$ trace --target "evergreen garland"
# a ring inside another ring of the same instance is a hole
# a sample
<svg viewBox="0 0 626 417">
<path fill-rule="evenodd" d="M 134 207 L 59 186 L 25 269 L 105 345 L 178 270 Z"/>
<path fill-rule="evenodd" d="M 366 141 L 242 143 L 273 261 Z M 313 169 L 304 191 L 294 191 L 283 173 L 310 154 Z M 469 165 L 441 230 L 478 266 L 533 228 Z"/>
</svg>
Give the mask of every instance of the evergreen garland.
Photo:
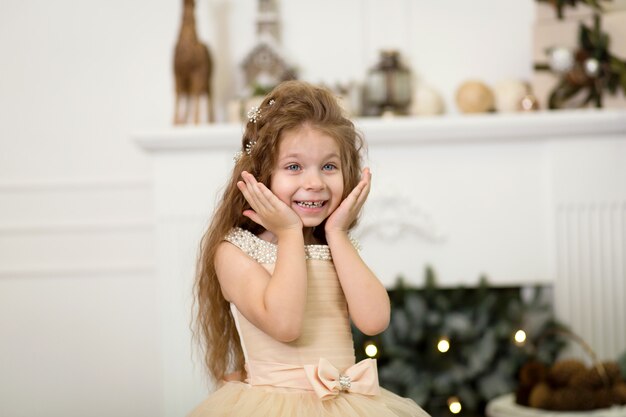
<svg viewBox="0 0 626 417">
<path fill-rule="evenodd" d="M 411 398 L 433 416 L 451 415 L 448 404 L 456 398 L 462 407 L 460 415 L 482 415 L 487 401 L 501 394 L 514 391 L 517 385 L 517 371 L 531 357 L 547 363 L 552 363 L 565 342 L 556 335 L 543 338 L 538 348 L 529 348 L 547 329 L 557 326 L 542 288 L 531 289 L 534 294 L 530 300 L 524 301 L 518 288 L 491 288 L 483 277 L 477 288 L 442 289 L 437 287 L 433 269 L 426 268 L 426 285 L 422 288 L 408 288 L 400 278 L 397 287 L 389 291 L 392 307 L 390 326 L 386 331 L 374 338 L 364 335 L 353 328 L 357 360 L 366 358 L 365 348 L 373 343 L 376 347 L 380 382 L 382 386 L 402 396 Z M 520 329 L 524 330 L 528 339 L 525 344 L 517 344 L 512 337 Z M 438 343 L 443 340 L 449 342 L 449 350 L 443 353 L 438 350 Z"/>
<path fill-rule="evenodd" d="M 592 102 L 598 108 L 602 108 L 602 97 L 605 90 L 614 96 L 621 87 L 626 96 L 626 61 L 619 58 L 609 51 L 610 40 L 609 35 L 601 30 L 601 19 L 597 13 L 594 17 L 594 26 L 591 28 L 581 23 L 579 27 L 579 47 L 575 54 L 575 62 L 573 68 L 562 76 L 558 84 L 551 93 L 549 99 L 549 108 L 554 109 L 565 107 L 565 103 L 583 91 L 586 95 L 579 106 L 583 107 Z M 594 73 L 589 71 L 590 64 L 596 69 Z"/>
<path fill-rule="evenodd" d="M 574 52 L 561 47 L 553 47 L 547 51 L 549 55 L 556 50 L 560 50 L 561 54 L 566 53 L 572 57 L 566 68 L 562 68 L 564 62 L 554 63 L 554 57 L 550 57 L 550 63 L 535 63 L 535 70 L 550 70 L 560 76 L 559 82 L 551 91 L 548 101 L 549 109 L 557 109 L 565 107 L 584 107 L 591 103 L 597 108 L 602 108 L 602 99 L 605 92 L 615 95 L 621 89 L 626 96 L 626 60 L 610 53 L 610 36 L 601 30 L 601 17 L 603 11 L 600 0 L 537 0 L 541 2 L 550 2 L 555 8 L 559 19 L 563 19 L 563 9 L 568 6 L 574 7 L 581 3 L 593 9 L 593 27 L 589 27 L 581 22 L 579 26 L 578 47 Z"/>
<path fill-rule="evenodd" d="M 565 7 L 575 7 L 579 4 L 586 5 L 593 9 L 597 11 L 602 11 L 602 7 L 599 0 L 538 0 L 539 2 L 550 3 L 556 9 L 557 15 L 560 20 L 564 18 L 563 11 Z M 604 0 L 609 1 L 611 0 Z"/>
</svg>

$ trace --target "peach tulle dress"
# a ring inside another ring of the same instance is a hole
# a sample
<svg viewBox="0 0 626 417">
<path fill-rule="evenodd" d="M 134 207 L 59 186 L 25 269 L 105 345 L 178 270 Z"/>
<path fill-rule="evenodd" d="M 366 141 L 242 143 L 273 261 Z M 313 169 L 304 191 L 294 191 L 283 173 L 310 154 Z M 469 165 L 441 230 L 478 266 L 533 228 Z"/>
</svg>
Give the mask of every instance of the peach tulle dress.
<svg viewBox="0 0 626 417">
<path fill-rule="evenodd" d="M 245 382 L 226 382 L 195 409 L 188 417 L 349 417 L 428 417 L 427 413 L 409 399 L 403 398 L 379 387 L 375 360 L 367 359 L 356 364 L 346 301 L 343 293 L 327 245 L 307 245 L 305 249 L 307 260 L 308 279 L 307 302 L 301 338 L 287 344 L 275 340 L 253 325 L 231 304 L 231 311 L 234 316 L 245 358 L 247 375 Z M 277 247 L 242 229 L 234 229 L 225 238 L 264 266 L 269 272 L 273 271 Z"/>
</svg>

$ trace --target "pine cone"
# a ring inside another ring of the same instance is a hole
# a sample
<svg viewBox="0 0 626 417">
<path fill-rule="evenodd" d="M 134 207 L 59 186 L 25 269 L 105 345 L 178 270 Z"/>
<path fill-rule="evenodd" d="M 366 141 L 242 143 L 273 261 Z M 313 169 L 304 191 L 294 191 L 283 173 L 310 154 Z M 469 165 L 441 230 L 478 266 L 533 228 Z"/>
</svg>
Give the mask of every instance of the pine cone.
<svg viewBox="0 0 626 417">
<path fill-rule="evenodd" d="M 528 387 L 536 386 L 539 382 L 543 382 L 546 378 L 548 373 L 547 367 L 542 363 L 538 361 L 533 361 L 528 362 L 521 367 L 519 374 L 519 381 L 521 386 Z"/>
<path fill-rule="evenodd" d="M 620 368 L 618 363 L 614 361 L 609 361 L 601 363 L 602 364 L 611 383 L 613 385 L 623 381 Z"/>
<path fill-rule="evenodd" d="M 606 408 L 610 407 L 613 403 L 613 394 L 611 389 L 605 388 L 601 388 L 593 392 L 594 402 L 594 408 Z"/>
<path fill-rule="evenodd" d="M 516 390 L 515 394 L 516 400 L 515 399 L 516 404 L 522 405 L 525 406 L 529 406 L 529 402 L 530 394 L 532 390 L 532 387 L 526 386 L 524 386 L 520 384 Z"/>
<path fill-rule="evenodd" d="M 597 368 L 593 367 L 595 368 L 586 369 L 575 372 L 571 377 L 569 382 L 569 386 L 590 390 L 596 390 L 602 388 L 609 388 L 605 386 L 604 379 L 600 375 Z"/>
<path fill-rule="evenodd" d="M 568 385 L 572 376 L 576 373 L 588 369 L 580 360 L 570 359 L 557 362 L 549 369 L 547 380 L 551 387 L 564 387 Z"/>
<path fill-rule="evenodd" d="M 573 411 L 588 410 L 594 407 L 592 392 L 584 389 L 570 387 L 566 387 L 555 390 L 552 399 L 552 409 L 560 411 Z"/>
<path fill-rule="evenodd" d="M 622 405 L 626 404 L 626 383 L 624 382 L 620 382 L 612 387 L 613 400 L 614 404 L 622 404 Z"/>
<path fill-rule="evenodd" d="M 529 406 L 534 408 L 545 409 L 551 409 L 552 404 L 551 403 L 553 392 L 549 386 L 545 383 L 540 383 L 535 386 L 532 390 L 529 397 Z"/>
</svg>

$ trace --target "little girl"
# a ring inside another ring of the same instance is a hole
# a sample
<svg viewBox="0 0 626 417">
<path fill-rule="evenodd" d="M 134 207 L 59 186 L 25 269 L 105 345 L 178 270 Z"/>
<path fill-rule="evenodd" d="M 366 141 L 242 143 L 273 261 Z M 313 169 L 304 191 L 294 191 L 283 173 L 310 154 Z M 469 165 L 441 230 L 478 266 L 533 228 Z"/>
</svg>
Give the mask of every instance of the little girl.
<svg viewBox="0 0 626 417">
<path fill-rule="evenodd" d="M 379 387 L 375 360 L 367 359 L 356 364 L 349 320 L 365 334 L 373 335 L 382 332 L 389 323 L 390 307 L 387 291 L 362 260 L 348 232 L 354 225 L 370 190 L 371 174 L 368 168 L 360 169 L 361 139 L 330 91 L 297 81 L 281 83 L 265 98 L 259 108 L 251 111 L 232 175 L 202 243 L 196 282 L 197 330 L 205 355 L 206 365 L 212 378 L 222 385 L 190 414 L 194 417 L 253 417 L 428 416 L 412 401 L 398 396 Z"/>
</svg>

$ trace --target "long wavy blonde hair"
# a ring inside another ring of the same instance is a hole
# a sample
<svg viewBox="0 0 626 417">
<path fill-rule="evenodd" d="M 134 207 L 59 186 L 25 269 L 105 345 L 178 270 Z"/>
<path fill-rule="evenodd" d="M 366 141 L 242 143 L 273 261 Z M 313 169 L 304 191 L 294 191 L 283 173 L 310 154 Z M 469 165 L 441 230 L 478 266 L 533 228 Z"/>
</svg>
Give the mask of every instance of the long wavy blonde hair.
<svg viewBox="0 0 626 417">
<path fill-rule="evenodd" d="M 259 235 L 264 229 L 241 214 L 250 207 L 236 185 L 243 170 L 253 174 L 259 182 L 269 185 L 276 160 L 280 141 L 283 133 L 307 124 L 318 131 L 335 139 L 340 149 L 341 165 L 344 184 L 344 199 L 359 182 L 361 167 L 361 152 L 364 147 L 364 142 L 352 123 L 345 115 L 333 94 L 326 89 L 299 81 L 288 81 L 282 83 L 266 96 L 259 107 L 256 122 L 248 121 L 241 143 L 242 157 L 236 162 L 222 197 L 215 210 L 210 225 L 201 240 L 194 291 L 194 335 L 199 344 L 210 377 L 216 381 L 222 381 L 227 373 L 238 371 L 245 375 L 243 355 L 233 317 L 230 313 L 229 304 L 223 297 L 215 269 L 214 259 L 217 248 L 232 227 L 241 227 Z M 315 231 L 316 238 L 325 243 L 324 228 L 321 224 Z M 245 152 L 251 145 L 251 152 Z"/>
</svg>

